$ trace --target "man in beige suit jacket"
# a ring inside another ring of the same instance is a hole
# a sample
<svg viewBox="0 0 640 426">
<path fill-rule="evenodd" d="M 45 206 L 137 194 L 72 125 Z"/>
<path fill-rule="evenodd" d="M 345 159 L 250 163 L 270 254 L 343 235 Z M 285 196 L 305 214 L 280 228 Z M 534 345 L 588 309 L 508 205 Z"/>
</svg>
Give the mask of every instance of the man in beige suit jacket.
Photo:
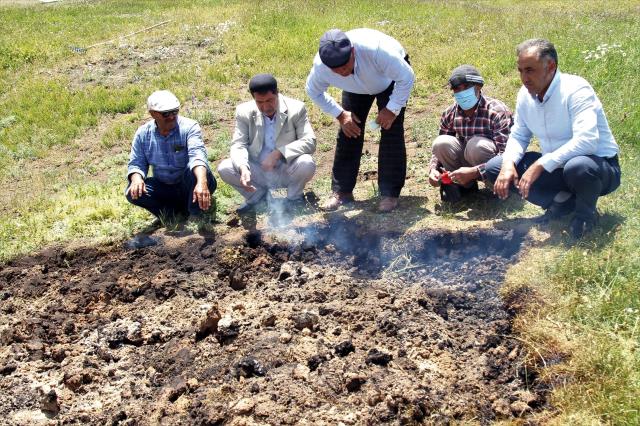
<svg viewBox="0 0 640 426">
<path fill-rule="evenodd" d="M 236 123 L 230 151 L 230 159 L 223 160 L 218 167 L 218 172 L 222 180 L 235 188 L 245 199 L 245 203 L 237 211 L 241 213 L 247 213 L 255 209 L 256 204 L 263 200 L 271 189 L 287 188 L 287 204 L 291 208 L 304 203 L 303 189 L 305 185 L 315 173 L 316 165 L 311 155 L 315 152 L 316 143 L 315 136 L 307 117 L 306 109 L 303 102 L 279 94 L 276 80 L 271 74 L 259 74 L 250 79 L 249 88 L 254 100 L 240 104 L 236 110 Z"/>
</svg>

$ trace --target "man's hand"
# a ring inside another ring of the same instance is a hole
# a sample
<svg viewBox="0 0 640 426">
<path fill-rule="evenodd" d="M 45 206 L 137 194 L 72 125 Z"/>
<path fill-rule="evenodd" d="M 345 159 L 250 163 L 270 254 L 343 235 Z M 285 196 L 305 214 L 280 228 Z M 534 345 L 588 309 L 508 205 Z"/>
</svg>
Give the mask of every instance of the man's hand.
<svg viewBox="0 0 640 426">
<path fill-rule="evenodd" d="M 270 171 L 274 170 L 277 165 L 279 160 L 283 157 L 281 152 L 279 150 L 275 149 L 262 161 L 261 166 L 264 171 Z"/>
<path fill-rule="evenodd" d="M 199 208 L 202 210 L 208 210 L 210 206 L 211 202 L 211 196 L 208 188 L 207 175 L 207 171 L 206 167 L 202 166 L 197 166 L 193 168 L 193 172 L 196 177 L 197 181 L 193 191 L 193 195 L 192 202 L 198 202 Z"/>
<path fill-rule="evenodd" d="M 531 185 L 537 180 L 544 170 L 542 165 L 536 161 L 528 168 L 520 179 L 519 183 L 517 185 L 520 193 L 523 198 L 527 200 Z"/>
<path fill-rule="evenodd" d="M 376 121 L 383 129 L 388 130 L 392 125 L 396 117 L 394 113 L 385 107 L 379 111 L 377 116 Z"/>
<path fill-rule="evenodd" d="M 130 176 L 130 184 L 128 189 L 128 193 L 130 194 L 132 199 L 135 200 L 141 197 L 142 195 L 147 193 L 146 187 L 143 177 L 138 173 L 132 173 Z"/>
<path fill-rule="evenodd" d="M 450 176 L 453 183 L 461 185 L 466 187 L 470 183 L 480 177 L 477 167 L 462 167 L 458 169 L 449 173 L 449 177 Z"/>
<path fill-rule="evenodd" d="M 493 192 L 501 199 L 506 199 L 509 194 L 511 184 L 518 186 L 518 174 L 516 170 L 515 164 L 512 162 L 505 162 L 502 166 L 501 170 L 494 184 Z"/>
<path fill-rule="evenodd" d="M 251 184 L 251 174 L 249 168 L 246 166 L 241 166 L 240 171 L 240 182 L 245 191 L 251 192 L 255 192 L 256 188 Z"/>
<path fill-rule="evenodd" d="M 356 115 L 350 112 L 345 110 L 337 118 L 343 132 L 348 138 L 355 138 L 360 136 L 361 132 L 359 125 L 361 122 Z"/>
<path fill-rule="evenodd" d="M 431 186 L 436 187 L 440 186 L 441 182 L 440 183 L 441 173 L 435 168 L 434 168 L 430 171 L 429 176 L 429 182 Z"/>
</svg>

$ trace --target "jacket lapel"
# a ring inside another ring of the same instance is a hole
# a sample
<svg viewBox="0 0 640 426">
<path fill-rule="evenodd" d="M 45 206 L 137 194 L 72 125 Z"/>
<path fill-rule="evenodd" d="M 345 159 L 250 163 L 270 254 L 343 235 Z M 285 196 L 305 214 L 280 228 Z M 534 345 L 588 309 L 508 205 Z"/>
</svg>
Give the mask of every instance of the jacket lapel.
<svg viewBox="0 0 640 426">
<path fill-rule="evenodd" d="M 253 139 L 254 143 L 257 143 L 258 153 L 260 149 L 261 151 L 264 141 L 264 129 L 263 116 L 257 108 L 252 112 L 252 117 L 254 122 L 255 134 Z"/>
<path fill-rule="evenodd" d="M 288 115 L 287 107 L 281 95 L 278 95 L 279 101 L 279 105 L 277 115 L 275 132 L 275 136 L 276 146 L 278 139 L 279 135 L 287 119 Z"/>
</svg>

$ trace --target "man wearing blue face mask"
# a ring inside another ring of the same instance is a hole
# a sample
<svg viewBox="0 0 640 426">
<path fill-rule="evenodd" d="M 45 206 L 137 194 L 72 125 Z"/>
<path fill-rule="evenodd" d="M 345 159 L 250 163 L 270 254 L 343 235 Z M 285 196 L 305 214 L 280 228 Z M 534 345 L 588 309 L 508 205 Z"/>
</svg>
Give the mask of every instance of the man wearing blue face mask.
<svg viewBox="0 0 640 426">
<path fill-rule="evenodd" d="M 441 117 L 439 135 L 432 144 L 432 156 L 429 173 L 429 181 L 432 186 L 440 186 L 441 200 L 448 202 L 458 202 L 464 194 L 478 189 L 477 181 L 484 178 L 484 166 L 487 161 L 504 151 L 513 120 L 511 112 L 501 101 L 484 96 L 481 91 L 484 81 L 477 69 L 470 65 L 461 65 L 453 70 L 449 80 L 449 84 L 456 102 L 444 111 Z M 442 178 L 445 170 L 452 182 Z"/>
</svg>

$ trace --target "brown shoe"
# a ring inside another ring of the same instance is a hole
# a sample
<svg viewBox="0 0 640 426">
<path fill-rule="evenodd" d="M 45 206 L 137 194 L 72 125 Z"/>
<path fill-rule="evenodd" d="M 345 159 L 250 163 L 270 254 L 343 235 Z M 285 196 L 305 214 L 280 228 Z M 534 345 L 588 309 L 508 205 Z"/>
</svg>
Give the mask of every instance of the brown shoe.
<svg viewBox="0 0 640 426">
<path fill-rule="evenodd" d="M 327 211 L 333 211 L 337 209 L 342 205 L 350 203 L 354 201 L 353 194 L 344 192 L 334 192 L 323 204 L 321 207 L 322 210 Z"/>
<path fill-rule="evenodd" d="M 399 199 L 400 198 L 396 197 L 383 196 L 378 206 L 378 209 L 380 213 L 387 213 L 392 211 L 398 207 Z"/>
</svg>

